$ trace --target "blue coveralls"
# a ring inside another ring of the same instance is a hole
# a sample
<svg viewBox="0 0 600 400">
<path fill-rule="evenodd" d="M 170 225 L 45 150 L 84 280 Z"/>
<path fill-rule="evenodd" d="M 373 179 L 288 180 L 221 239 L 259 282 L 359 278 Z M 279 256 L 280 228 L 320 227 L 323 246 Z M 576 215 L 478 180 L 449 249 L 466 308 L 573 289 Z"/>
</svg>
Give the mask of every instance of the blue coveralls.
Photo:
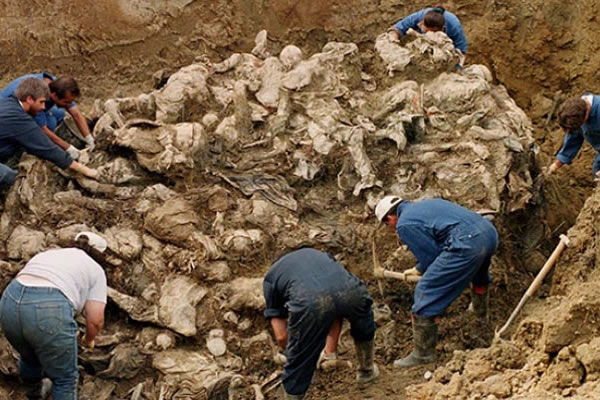
<svg viewBox="0 0 600 400">
<path fill-rule="evenodd" d="M 372 300 L 364 284 L 355 276 L 347 271 L 328 254 L 309 248 L 303 248 L 287 254 L 274 263 L 265 277 L 263 283 L 266 308 L 264 314 L 266 318 L 288 318 L 288 341 L 285 353 L 287 360 L 283 372 L 282 381 L 287 393 L 293 395 L 302 395 L 308 390 L 321 351 L 324 347 L 327 335 L 333 322 L 339 318 L 349 319 L 351 327 L 351 335 L 356 341 L 361 342 L 373 340 L 375 332 L 374 316 L 371 308 Z"/>
<path fill-rule="evenodd" d="M 423 274 L 415 289 L 412 311 L 416 316 L 429 317 L 440 315 L 463 291 L 471 282 L 478 286 L 487 286 L 491 280 L 489 269 L 491 258 L 497 247 L 498 237 L 496 230 L 492 223 L 478 214 L 448 201 L 440 199 L 430 199 L 417 202 L 403 201 L 398 205 L 397 211 L 398 221 L 396 227 L 398 235 L 416 257 L 419 263 L 417 269 Z"/>
<path fill-rule="evenodd" d="M 35 117 L 36 122 L 40 127 L 47 126 L 51 131 L 55 131 L 57 126 L 64 120 L 65 114 L 65 110 L 58 107 L 55 104 L 51 99 L 47 99 L 45 105 L 45 109 L 37 114 Z M 56 80 L 55 76 L 46 72 L 34 74 L 27 74 L 19 77 L 9 83 L 0 93 L 0 98 L 13 96 L 21 81 L 28 78 L 34 78 L 44 80 L 44 78 L 48 78 L 51 80 Z M 71 108 L 77 104 L 73 102 L 66 108 Z"/>
<path fill-rule="evenodd" d="M 593 173 L 595 178 L 597 173 L 600 169 L 600 96 L 593 95 L 592 105 L 589 116 L 585 123 L 577 130 L 568 132 L 565 136 L 562 146 L 556 155 L 556 159 L 565 164 L 570 164 L 578 153 L 584 141 L 587 140 L 596 152 L 596 155 L 593 162 Z"/>
<path fill-rule="evenodd" d="M 445 20 L 445 29 L 444 31 L 452 41 L 455 47 L 466 55 L 468 44 L 461 24 L 457 16 L 448 11 L 444 11 L 443 15 Z M 427 12 L 434 8 L 425 8 L 426 9 L 413 13 L 399 21 L 394 25 L 397 31 L 403 35 L 411 28 L 420 33 L 423 33 L 419 25 Z"/>
</svg>

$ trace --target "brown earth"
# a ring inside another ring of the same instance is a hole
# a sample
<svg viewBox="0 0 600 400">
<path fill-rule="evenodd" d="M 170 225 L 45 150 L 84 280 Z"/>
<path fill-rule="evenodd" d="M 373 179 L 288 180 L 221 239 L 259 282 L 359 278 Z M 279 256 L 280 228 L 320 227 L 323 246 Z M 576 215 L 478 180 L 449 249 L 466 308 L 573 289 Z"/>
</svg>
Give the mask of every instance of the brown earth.
<svg viewBox="0 0 600 400">
<path fill-rule="evenodd" d="M 89 111 L 94 100 L 122 96 L 132 96 L 149 90 L 155 83 L 154 73 L 162 69 L 166 75 L 204 55 L 215 61 L 225 59 L 234 51 L 249 51 L 258 30 L 267 29 L 271 38 L 283 44 L 294 43 L 310 53 L 330 40 L 351 41 L 360 45 L 363 65 L 376 55 L 373 50 L 374 38 L 397 19 L 430 3 L 423 1 L 397 3 L 384 0 L 373 2 L 355 0 L 320 2 L 278 1 L 271 0 L 253 1 L 135 0 L 98 0 L 88 5 L 65 1 L 45 2 L 34 0 L 26 2 L 0 1 L 5 12 L 0 24 L 1 38 L 0 76 L 3 84 L 24 73 L 45 70 L 58 75 L 71 74 L 77 77 L 83 89 L 82 107 Z M 600 2 L 585 0 L 579 2 L 498 0 L 484 1 L 448 1 L 443 5 L 461 18 L 470 44 L 467 62 L 487 64 L 498 83 L 505 85 L 520 107 L 527 111 L 536 127 L 536 138 L 541 149 L 538 159 L 540 167 L 548 164 L 563 138 L 553 118 L 547 121 L 557 90 L 563 91 L 559 99 L 585 91 L 598 92 L 595 81 L 599 57 L 600 35 L 597 17 Z M 573 166 L 564 168 L 544 186 L 545 214 L 516 216 L 500 234 L 511 265 L 493 265 L 496 278 L 492 294 L 493 303 L 491 323 L 483 324 L 464 313 L 469 301 L 466 295 L 457 300 L 449 309 L 440 326 L 439 365 L 449 360 L 454 351 L 486 347 L 492 342 L 494 328 L 505 321 L 536 271 L 530 264 L 541 265 L 556 243 L 557 235 L 572 226 L 593 186 L 590 176 L 592 151 L 587 146 Z M 411 302 L 411 287 L 399 283 L 387 284 L 382 298 L 370 274 L 368 251 L 353 251 L 349 262 L 350 268 L 368 282 L 376 300 L 390 304 L 393 318 L 381 324 L 378 336 L 377 360 L 383 369 L 379 385 L 362 391 L 355 385 L 352 372 L 327 372 L 317 376 L 308 398 L 317 399 L 375 398 L 406 399 L 405 385 L 423 382 L 423 374 L 434 369 L 432 365 L 401 372 L 391 369 L 391 361 L 409 351 L 411 338 L 408 306 Z M 544 314 L 545 303 L 533 302 L 524 315 Z M 564 293 L 572 282 L 556 277 Z M 276 366 L 266 363 L 262 367 L 272 371 Z M 549 291 L 546 286 L 541 292 L 546 296 Z M 523 217 L 530 221 L 525 227 Z"/>
</svg>

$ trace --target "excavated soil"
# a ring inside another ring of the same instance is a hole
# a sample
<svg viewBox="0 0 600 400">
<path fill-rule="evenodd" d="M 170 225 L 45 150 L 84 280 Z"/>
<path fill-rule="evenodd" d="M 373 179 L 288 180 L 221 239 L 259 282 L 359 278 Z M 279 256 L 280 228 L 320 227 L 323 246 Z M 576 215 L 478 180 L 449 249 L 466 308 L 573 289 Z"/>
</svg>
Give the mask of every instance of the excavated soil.
<svg viewBox="0 0 600 400">
<path fill-rule="evenodd" d="M 24 73 L 46 70 L 57 75 L 72 74 L 79 80 L 83 94 L 81 106 L 89 114 L 95 100 L 138 95 L 164 83 L 166 77 L 195 60 L 225 61 L 233 52 L 250 52 L 257 32 L 266 28 L 272 45 L 280 48 L 292 42 L 309 55 L 331 40 L 357 43 L 364 68 L 382 81 L 385 73 L 375 65 L 374 39 L 400 17 L 430 3 L 423 1 L 406 3 L 354 0 L 321 2 L 272 0 L 254 1 L 135 0 L 99 0 L 87 5 L 60 0 L 50 3 L 37 0 L 21 2 L 3 0 L 0 77 L 3 84 Z M 501 357 L 497 371 L 521 369 L 527 360 L 514 352 L 531 351 L 550 371 L 543 377 L 539 394 L 556 388 L 547 382 L 564 374 L 575 383 L 558 383 L 560 395 L 575 396 L 575 387 L 584 382 L 578 363 L 560 351 L 594 336 L 596 327 L 586 332 L 580 339 L 559 321 L 567 316 L 578 323 L 589 316 L 598 288 L 589 283 L 594 275 L 595 247 L 592 242 L 597 230 L 584 226 L 597 223 L 592 199 L 574 231 L 579 240 L 554 273 L 552 288 L 548 279 L 508 333 L 516 338 L 508 344 L 494 342 L 494 329 L 504 323 L 563 232 L 575 224 L 587 198 L 597 197 L 591 177 L 591 151 L 587 145 L 572 166 L 561 169 L 555 176 L 536 185 L 538 207 L 513 213 L 500 226 L 502 260 L 494 260 L 491 319 L 485 324 L 465 312 L 469 301 L 467 293 L 455 301 L 441 320 L 437 363 L 404 371 L 392 370 L 391 361 L 411 351 L 410 311 L 412 287 L 403 283 L 388 282 L 381 288 L 371 274 L 372 262 L 367 242 L 347 251 L 345 264 L 367 283 L 377 303 L 390 306 L 379 322 L 376 357 L 382 373 L 379 383 L 361 391 L 354 381 L 354 370 L 340 370 L 317 373 L 307 399 L 390 399 L 433 398 L 438 393 L 448 393 L 448 398 L 484 398 L 485 390 L 451 378 L 458 371 L 486 371 L 485 360 Z M 557 102 L 584 91 L 598 92 L 597 71 L 600 37 L 597 1 L 484 1 L 447 1 L 443 5 L 460 17 L 470 44 L 467 62 L 484 64 L 491 70 L 495 84 L 503 85 L 533 122 L 535 140 L 540 149 L 535 160 L 539 168 L 549 164 L 563 137 L 553 117 Z M 123 202 L 119 209 L 93 208 L 79 215 L 62 216 L 60 205 L 46 215 L 57 227 L 63 219 L 105 229 L 121 219 L 135 218 L 132 203 Z M 107 315 L 107 333 L 128 335 L 128 325 L 137 326 L 124 312 L 111 305 Z M 498 389 L 493 398 L 523 398 L 515 395 L 534 380 L 532 373 L 515 381 L 512 393 Z M 395 250 L 397 242 L 392 233 L 378 239 L 382 260 Z M 14 377 L 4 376 L 1 381 L 12 399 L 23 398 Z M 264 358 L 249 365 L 267 376 L 278 367 Z M 145 378 L 138 376 L 134 381 L 126 378 L 114 381 L 122 394 Z M 348 333 L 342 337 L 340 356 L 354 361 Z M 233 271 L 239 276 L 254 276 L 257 268 L 240 262 Z M 131 278 L 129 287 L 115 287 L 123 292 L 140 293 L 144 284 Z M 267 325 L 257 313 L 247 315 L 258 331 Z M 461 379 L 490 383 L 489 375 L 473 373 Z M 274 248 L 260 249 L 265 265 L 276 256 Z M 421 388 L 408 385 L 423 384 L 425 372 L 437 369 L 432 380 Z M 218 180 L 209 177 L 177 185 L 212 184 Z M 583 398 L 596 398 L 594 387 L 576 394 Z M 360 214 L 360 201 L 352 203 L 351 210 Z M 207 217 L 200 215 L 200 226 L 212 223 Z M 188 201 L 204 196 L 191 190 Z M 183 344 L 193 348 L 194 340 L 185 337 Z M 467 387 L 483 397 L 468 397 Z M 3 286 L 12 273 L 3 271 Z M 562 297 L 569 299 L 565 304 L 559 304 Z M 173 183 L 166 178 L 159 178 L 166 184 Z"/>
</svg>

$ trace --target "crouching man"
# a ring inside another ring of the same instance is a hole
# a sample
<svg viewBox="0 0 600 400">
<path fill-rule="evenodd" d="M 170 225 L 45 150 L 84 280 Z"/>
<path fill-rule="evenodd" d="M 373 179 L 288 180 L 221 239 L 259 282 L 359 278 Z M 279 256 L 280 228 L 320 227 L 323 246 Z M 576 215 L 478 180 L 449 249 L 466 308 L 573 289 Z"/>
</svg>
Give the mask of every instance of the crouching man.
<svg viewBox="0 0 600 400">
<path fill-rule="evenodd" d="M 439 199 L 430 199 L 413 202 L 404 200 L 397 196 L 385 196 L 377 205 L 375 211 L 377 219 L 396 231 L 400 238 L 415 256 L 419 263 L 416 269 L 422 276 L 415 288 L 412 310 L 413 322 L 413 338 L 414 350 L 406 357 L 394 362 L 395 367 L 409 367 L 434 361 L 437 338 L 437 327 L 436 320 L 457 297 L 471 284 L 472 292 L 472 302 L 470 308 L 476 315 L 484 319 L 488 318 L 489 291 L 488 286 L 491 281 L 489 270 L 491 259 L 498 245 L 497 231 L 491 222 L 477 213 L 445 200 Z"/>
<path fill-rule="evenodd" d="M 365 384 L 374 380 L 380 374 L 377 365 L 373 362 L 375 325 L 373 312 L 371 306 L 373 302 L 364 284 L 355 276 L 347 271 L 330 255 L 311 248 L 303 248 L 291 252 L 280 258 L 272 265 L 263 282 L 263 286 L 266 303 L 265 317 L 270 319 L 276 340 L 285 353 L 287 360 L 285 364 L 282 379 L 283 388 L 282 399 L 303 399 L 312 379 L 322 349 L 331 329 L 336 343 L 339 336 L 339 320 L 346 318 L 350 323 L 352 336 L 354 340 L 359 365 L 357 376 L 358 384 Z"/>
</svg>

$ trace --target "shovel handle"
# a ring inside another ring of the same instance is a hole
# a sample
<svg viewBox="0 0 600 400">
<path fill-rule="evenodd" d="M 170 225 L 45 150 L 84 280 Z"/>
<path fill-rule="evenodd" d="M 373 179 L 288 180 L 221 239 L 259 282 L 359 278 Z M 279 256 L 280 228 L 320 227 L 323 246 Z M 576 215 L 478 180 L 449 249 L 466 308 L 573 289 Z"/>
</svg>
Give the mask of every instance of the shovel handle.
<svg viewBox="0 0 600 400">
<path fill-rule="evenodd" d="M 544 279 L 553 266 L 557 259 L 560 255 L 564 249 L 564 248 L 568 246 L 569 242 L 568 238 L 564 235 L 560 235 L 560 241 L 559 243 L 540 271 L 537 275 L 535 279 L 527 290 L 526 295 L 530 297 L 536 292 L 542 283 Z"/>
</svg>

